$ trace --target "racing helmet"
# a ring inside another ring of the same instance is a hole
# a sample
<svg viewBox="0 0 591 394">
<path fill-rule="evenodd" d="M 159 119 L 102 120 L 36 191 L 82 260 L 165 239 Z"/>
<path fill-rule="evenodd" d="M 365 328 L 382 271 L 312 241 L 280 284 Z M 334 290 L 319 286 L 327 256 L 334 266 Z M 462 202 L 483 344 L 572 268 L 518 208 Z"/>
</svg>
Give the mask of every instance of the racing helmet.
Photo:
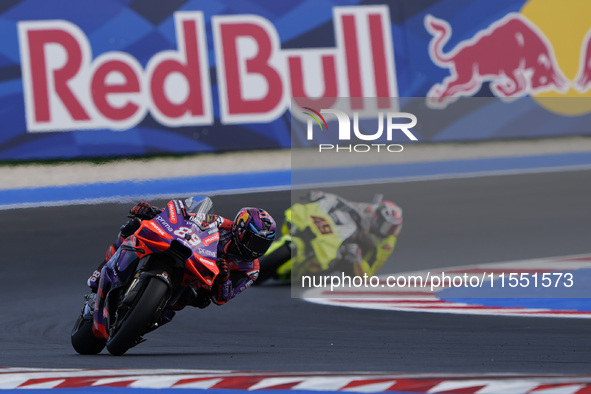
<svg viewBox="0 0 591 394">
<path fill-rule="evenodd" d="M 252 260 L 260 257 L 265 254 L 275 237 L 276 223 L 269 213 L 262 209 L 250 207 L 241 208 L 236 216 L 234 222 L 234 238 L 236 246 L 241 257 L 246 260 Z"/>
<path fill-rule="evenodd" d="M 386 237 L 390 235 L 396 234 L 402 223 L 402 209 L 390 201 L 385 200 L 378 203 L 370 218 L 370 231 L 375 234 L 381 237 Z"/>
</svg>

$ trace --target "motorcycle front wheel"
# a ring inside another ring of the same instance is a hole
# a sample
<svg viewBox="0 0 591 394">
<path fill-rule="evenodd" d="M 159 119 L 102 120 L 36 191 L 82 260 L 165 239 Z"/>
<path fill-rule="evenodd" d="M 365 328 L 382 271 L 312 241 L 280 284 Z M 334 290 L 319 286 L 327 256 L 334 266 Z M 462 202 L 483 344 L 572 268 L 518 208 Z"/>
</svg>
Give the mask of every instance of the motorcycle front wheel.
<svg viewBox="0 0 591 394">
<path fill-rule="evenodd" d="M 141 337 L 157 319 L 166 298 L 168 294 L 169 288 L 167 284 L 161 280 L 156 278 L 150 278 L 144 290 L 135 304 L 126 314 L 123 318 L 124 319 L 116 333 L 108 339 L 106 344 L 108 352 L 114 355 L 122 355 L 132 347 L 139 343 Z"/>
</svg>

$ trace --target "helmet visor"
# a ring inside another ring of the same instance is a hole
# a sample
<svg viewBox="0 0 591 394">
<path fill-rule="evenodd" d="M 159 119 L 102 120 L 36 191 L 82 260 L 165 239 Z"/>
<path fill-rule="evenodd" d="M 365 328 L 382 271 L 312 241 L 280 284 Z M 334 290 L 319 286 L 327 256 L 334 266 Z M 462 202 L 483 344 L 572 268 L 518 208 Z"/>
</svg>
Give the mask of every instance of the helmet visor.
<svg viewBox="0 0 591 394">
<path fill-rule="evenodd" d="M 254 255 L 261 256 L 267 251 L 274 239 L 274 234 L 270 236 L 270 238 L 255 234 L 249 231 L 245 231 L 241 238 L 240 243 L 247 251 Z"/>
<path fill-rule="evenodd" d="M 378 226 L 377 231 L 380 235 L 384 236 L 393 235 L 397 227 L 396 225 L 389 222 L 383 219 L 379 220 L 378 221 Z"/>
<path fill-rule="evenodd" d="M 400 219 L 394 206 L 385 205 L 380 208 L 378 208 L 378 212 L 376 212 L 376 230 L 380 235 L 385 236 L 391 235 L 395 233 L 400 223 Z"/>
</svg>

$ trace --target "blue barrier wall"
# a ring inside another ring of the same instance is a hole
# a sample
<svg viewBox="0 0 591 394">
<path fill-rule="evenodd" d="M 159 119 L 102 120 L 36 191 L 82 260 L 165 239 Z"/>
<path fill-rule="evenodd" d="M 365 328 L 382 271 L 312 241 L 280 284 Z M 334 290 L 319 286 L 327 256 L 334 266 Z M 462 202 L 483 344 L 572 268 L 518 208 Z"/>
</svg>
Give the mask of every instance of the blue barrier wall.
<svg viewBox="0 0 591 394">
<path fill-rule="evenodd" d="M 591 21 L 584 19 L 591 7 L 586 1 L 520 0 L 475 1 L 471 0 L 317 1 L 313 0 L 175 1 L 106 0 L 98 2 L 54 0 L 4 0 L 0 5 L 0 96 L 0 160 L 60 159 L 283 148 L 290 147 L 290 97 L 407 97 L 410 111 L 419 111 L 420 141 L 454 141 L 589 134 L 591 77 L 588 63 Z M 484 104 L 458 105 L 463 97 L 495 97 Z M 469 119 L 484 119 L 482 129 L 465 122 Z"/>
</svg>

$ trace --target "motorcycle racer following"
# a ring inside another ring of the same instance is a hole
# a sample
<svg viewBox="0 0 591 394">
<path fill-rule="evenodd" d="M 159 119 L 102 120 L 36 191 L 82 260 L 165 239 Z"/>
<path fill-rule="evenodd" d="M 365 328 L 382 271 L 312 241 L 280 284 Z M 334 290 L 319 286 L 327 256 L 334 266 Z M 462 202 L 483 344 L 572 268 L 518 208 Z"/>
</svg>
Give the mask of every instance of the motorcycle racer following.
<svg viewBox="0 0 591 394">
<path fill-rule="evenodd" d="M 281 229 L 282 237 L 275 241 L 267 253 L 261 260 L 261 272 L 257 284 L 271 278 L 282 280 L 298 280 L 303 275 L 318 275 L 339 271 L 350 276 L 374 276 L 394 250 L 402 227 L 402 209 L 393 202 L 384 200 L 381 195 L 376 195 L 372 203 L 353 202 L 336 195 L 320 191 L 310 191 L 302 202 L 293 204 L 285 213 L 285 222 Z"/>
<path fill-rule="evenodd" d="M 402 209 L 391 201 L 382 200 L 381 195 L 376 203 L 351 202 L 334 194 L 317 191 L 309 192 L 308 200 L 322 206 L 340 226 L 349 228 L 348 236 L 338 250 L 336 259 L 331 263 L 330 270 L 337 270 L 349 275 L 363 276 L 365 274 L 369 276 L 375 275 L 393 251 L 402 227 Z"/>
<path fill-rule="evenodd" d="M 264 209 L 249 207 L 241 208 L 233 221 L 218 215 L 214 215 L 214 221 L 218 230 L 219 236 L 217 251 L 217 265 L 220 272 L 211 287 L 211 292 L 199 291 L 197 296 L 188 291 L 174 306 L 174 310 L 167 310 L 163 315 L 161 324 L 169 322 L 177 311 L 188 305 L 203 308 L 209 306 L 212 301 L 218 305 L 224 304 L 235 297 L 251 285 L 257 279 L 259 272 L 259 263 L 258 258 L 264 254 L 274 240 L 276 224 L 273 218 Z M 97 292 L 103 266 L 115 255 L 119 253 L 118 259 L 137 259 L 135 253 L 119 248 L 127 238 L 131 236 L 139 229 L 142 220 L 150 220 L 160 214 L 163 210 L 144 202 L 140 202 L 130 210 L 129 220 L 121 228 L 116 242 L 108 248 L 105 259 L 87 280 L 87 284 L 93 293 Z"/>
</svg>

